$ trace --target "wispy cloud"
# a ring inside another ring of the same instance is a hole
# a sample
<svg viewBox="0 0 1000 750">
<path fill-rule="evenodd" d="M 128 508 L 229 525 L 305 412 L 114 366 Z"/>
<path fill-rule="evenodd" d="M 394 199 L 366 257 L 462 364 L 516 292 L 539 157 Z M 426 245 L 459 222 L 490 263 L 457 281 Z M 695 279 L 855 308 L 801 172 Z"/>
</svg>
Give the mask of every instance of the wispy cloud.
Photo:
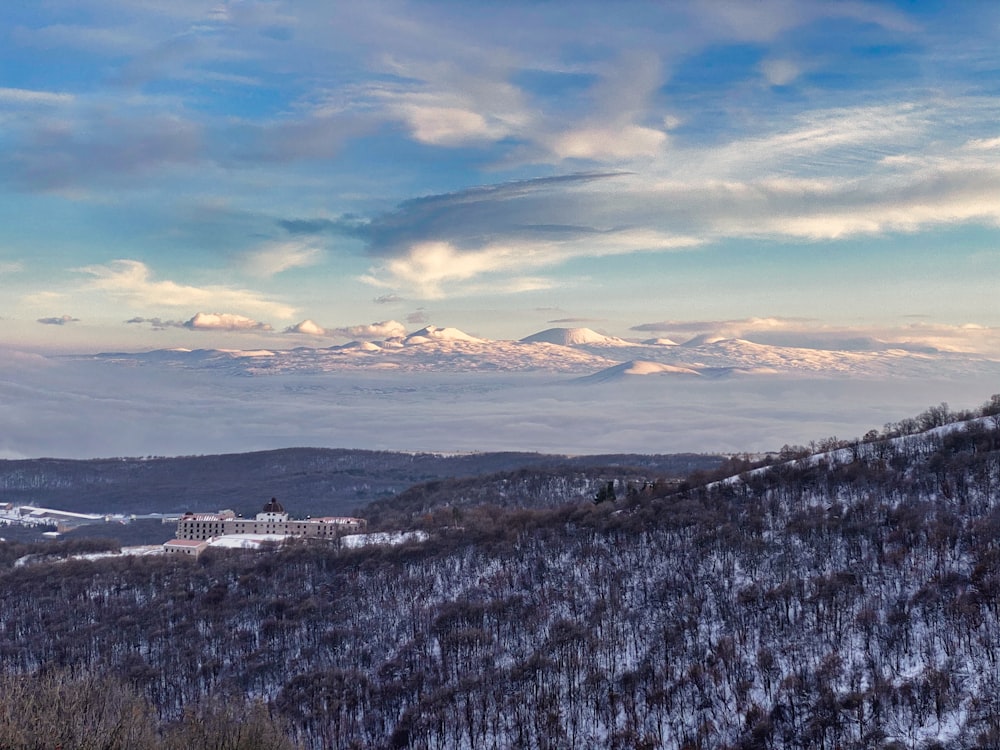
<svg viewBox="0 0 1000 750">
<path fill-rule="evenodd" d="M 83 119 L 35 121 L 0 159 L 0 177 L 23 189 L 33 191 L 58 191 L 66 189 L 122 184 L 142 175 L 147 175 L 175 165 L 194 163 L 202 155 L 201 128 L 196 123 L 171 114 L 120 116 L 104 111 L 92 111 Z"/>
<path fill-rule="evenodd" d="M 383 259 L 362 280 L 429 299 L 468 293 L 470 281 L 490 275 L 514 278 L 528 272 L 559 265 L 572 258 L 689 248 L 728 238 L 817 241 L 894 232 L 916 232 L 930 227 L 975 222 L 1000 226 L 1000 167 L 982 139 L 953 141 L 926 149 L 927 119 L 951 108 L 931 106 L 864 108 L 810 116 L 809 121 L 765 139 L 737 142 L 720 149 L 688 150 L 662 178 L 654 173 L 571 175 L 555 180 L 528 181 L 433 196 L 404 203 L 395 211 L 361 223 L 330 222 L 326 227 L 366 239 L 373 256 Z M 836 166 L 821 177 L 810 174 L 820 161 Z M 907 141 L 920 150 L 921 157 L 905 157 Z M 684 179 L 672 173 L 686 170 Z"/>
<path fill-rule="evenodd" d="M 72 94 L 39 90 L 12 88 L 0 88 L 0 102 L 21 105 L 63 105 L 72 103 L 75 99 Z"/>
<path fill-rule="evenodd" d="M 480 293 L 482 286 L 469 283 L 484 276 L 506 275 L 506 280 L 490 281 L 494 288 L 515 291 L 547 288 L 551 282 L 523 272 L 553 266 L 575 257 L 593 257 L 649 250 L 672 250 L 698 245 L 698 240 L 666 231 L 648 230 L 618 223 L 625 217 L 613 215 L 600 192 L 585 190 L 588 184 L 623 177 L 619 173 L 570 175 L 472 189 L 405 202 L 398 210 L 363 223 L 330 221 L 294 223 L 295 228 L 340 232 L 366 240 L 370 254 L 381 260 L 361 280 L 374 285 L 394 289 L 421 298 L 438 298 L 450 293 Z"/>
<path fill-rule="evenodd" d="M 654 3 L 618 7 L 588 0 L 574 4 L 570 24 L 561 4 L 353 4 L 242 2 L 88 0 L 82 13 L 69 13 L 66 4 L 21 4 L 4 38 L 9 58 L 26 67 L 46 53 L 65 63 L 0 88 L 0 180 L 17 218 L 0 239 L 4 257 L 36 267 L 35 237 L 23 228 L 53 226 L 40 233 L 55 266 L 83 268 L 87 283 L 61 288 L 65 299 L 44 299 L 28 271 L 11 280 L 11 297 L 21 308 L 8 319 L 31 320 L 69 306 L 76 293 L 90 293 L 87 322 L 142 316 L 142 325 L 183 326 L 193 311 L 224 311 L 318 336 L 347 329 L 306 326 L 294 295 L 308 295 L 310 316 L 326 321 L 375 318 L 378 305 L 457 299 L 470 314 L 481 299 L 516 320 L 519 302 L 506 296 L 550 297 L 587 316 L 587 277 L 615 265 L 596 313 L 638 305 L 624 269 L 633 253 L 661 253 L 664 262 L 634 259 L 650 276 L 638 288 L 669 287 L 673 268 L 706 280 L 720 259 L 750 270 L 757 253 L 788 252 L 791 246 L 871 237 L 874 253 L 931 257 L 927 241 L 905 248 L 896 234 L 1000 226 L 1000 142 L 991 73 L 996 67 L 999 12 L 987 4 L 944 10 L 924 5 L 780 0 Z M 825 304 L 844 294 L 843 281 L 819 289 Z M 774 310 L 793 313 L 803 305 L 781 293 Z M 694 250 L 705 253 L 700 264 L 666 254 Z M 978 283 L 997 268 L 987 256 Z M 735 286 L 720 289 L 719 299 L 741 293 Z M 968 268 L 976 248 L 961 247 Z"/>
<path fill-rule="evenodd" d="M 196 286 L 179 284 L 173 281 L 154 279 L 151 271 L 144 263 L 135 260 L 121 259 L 106 265 L 95 265 L 76 269 L 92 278 L 82 286 L 86 290 L 101 292 L 117 300 L 141 307 L 209 307 L 218 307 L 253 311 L 280 318 L 291 318 L 296 308 L 269 299 L 253 291 L 218 285 Z"/>
<path fill-rule="evenodd" d="M 287 270 L 314 265 L 322 258 L 322 249 L 308 243 L 296 242 L 270 243 L 269 244 L 246 253 L 239 260 L 239 267 L 250 275 L 261 278 L 268 278 Z"/>
<path fill-rule="evenodd" d="M 801 65 L 792 60 L 779 58 L 773 58 L 761 62 L 759 67 L 767 83 L 773 86 L 786 86 L 794 81 L 801 75 L 802 71 Z"/>
<path fill-rule="evenodd" d="M 137 316 L 124 321 L 126 325 L 147 325 L 154 330 L 164 330 L 168 328 L 177 328 L 184 327 L 184 321 L 174 320 L 165 320 L 158 317 L 148 318 Z"/>
</svg>

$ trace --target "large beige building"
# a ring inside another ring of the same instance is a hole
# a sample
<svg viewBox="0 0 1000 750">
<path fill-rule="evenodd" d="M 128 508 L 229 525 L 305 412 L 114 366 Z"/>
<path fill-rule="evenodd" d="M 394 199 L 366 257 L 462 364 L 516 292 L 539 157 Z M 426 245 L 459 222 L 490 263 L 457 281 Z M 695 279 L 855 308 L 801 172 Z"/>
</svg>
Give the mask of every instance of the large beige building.
<svg viewBox="0 0 1000 750">
<path fill-rule="evenodd" d="M 273 497 L 253 519 L 238 518 L 232 510 L 226 510 L 215 513 L 187 513 L 178 521 L 177 540 L 203 540 L 226 535 L 279 535 L 327 539 L 333 539 L 344 534 L 363 531 L 367 525 L 365 519 L 353 517 L 330 517 L 308 518 L 303 520 L 290 518 L 278 501 Z"/>
</svg>

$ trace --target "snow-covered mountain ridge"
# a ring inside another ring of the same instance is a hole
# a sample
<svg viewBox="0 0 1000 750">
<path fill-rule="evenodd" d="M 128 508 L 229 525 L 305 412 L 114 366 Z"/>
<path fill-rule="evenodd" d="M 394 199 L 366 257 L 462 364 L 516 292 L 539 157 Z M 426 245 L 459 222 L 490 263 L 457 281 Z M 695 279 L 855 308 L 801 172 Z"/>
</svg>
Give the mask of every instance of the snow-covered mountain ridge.
<svg viewBox="0 0 1000 750">
<path fill-rule="evenodd" d="M 606 336 L 586 328 L 552 328 L 518 340 L 492 340 L 475 337 L 455 328 L 426 327 L 407 336 L 371 341 L 359 341 L 323 348 L 298 347 L 290 350 L 167 349 L 138 353 L 105 353 L 94 355 L 100 360 L 128 364 L 157 365 L 170 368 L 221 370 L 240 375 L 376 371 L 460 373 L 479 372 L 540 372 L 595 376 L 583 382 L 605 382 L 626 376 L 694 375 L 723 376 L 736 374 L 759 375 L 809 374 L 814 376 L 901 377 L 947 377 L 950 372 L 1000 374 L 1000 362 L 976 355 L 945 352 L 927 352 L 888 348 L 869 351 L 849 351 L 765 345 L 744 340 L 701 336 L 679 345 L 659 339 L 637 342 Z"/>
</svg>

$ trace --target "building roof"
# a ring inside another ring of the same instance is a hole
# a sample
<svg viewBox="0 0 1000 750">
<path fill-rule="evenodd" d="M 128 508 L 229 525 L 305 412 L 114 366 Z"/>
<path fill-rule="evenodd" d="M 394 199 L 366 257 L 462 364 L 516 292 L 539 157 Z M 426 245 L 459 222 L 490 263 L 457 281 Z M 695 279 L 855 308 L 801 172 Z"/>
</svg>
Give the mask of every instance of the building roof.
<svg viewBox="0 0 1000 750">
<path fill-rule="evenodd" d="M 197 540 L 173 539 L 165 543 L 164 546 L 177 547 L 184 547 L 195 548 L 203 545 L 207 545 L 207 540 Z"/>
<path fill-rule="evenodd" d="M 309 519 L 313 522 L 331 524 L 342 524 L 363 523 L 363 519 L 355 517 L 331 516 L 320 517 Z"/>
<path fill-rule="evenodd" d="M 270 501 L 265 505 L 262 512 L 267 513 L 283 513 L 285 512 L 283 507 L 273 496 Z"/>
</svg>

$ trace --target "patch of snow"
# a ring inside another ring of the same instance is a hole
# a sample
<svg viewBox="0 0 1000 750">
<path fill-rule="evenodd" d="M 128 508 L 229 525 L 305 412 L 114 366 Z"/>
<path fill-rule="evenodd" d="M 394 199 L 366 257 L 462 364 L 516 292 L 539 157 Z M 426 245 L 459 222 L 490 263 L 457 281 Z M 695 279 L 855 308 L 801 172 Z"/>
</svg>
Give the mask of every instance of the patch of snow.
<svg viewBox="0 0 1000 750">
<path fill-rule="evenodd" d="M 713 344 L 729 340 L 725 337 L 717 334 L 705 333 L 694 337 L 684 342 L 680 346 L 687 347 L 696 347 L 708 344 Z"/>
<path fill-rule="evenodd" d="M 267 543 L 281 543 L 288 539 L 289 535 L 271 534 L 232 534 L 215 537 L 208 540 L 208 547 L 236 549 L 258 549 L 263 545 Z"/>
<path fill-rule="evenodd" d="M 337 348 L 339 350 L 355 350 L 367 352 L 378 352 L 382 350 L 382 347 L 374 343 L 367 341 L 353 341 Z"/>
<path fill-rule="evenodd" d="M 341 538 L 341 545 L 346 548 L 353 549 L 375 545 L 393 546 L 408 542 L 424 542 L 430 537 L 425 531 L 411 531 L 409 532 L 378 532 L 362 534 L 346 535 Z"/>
</svg>

